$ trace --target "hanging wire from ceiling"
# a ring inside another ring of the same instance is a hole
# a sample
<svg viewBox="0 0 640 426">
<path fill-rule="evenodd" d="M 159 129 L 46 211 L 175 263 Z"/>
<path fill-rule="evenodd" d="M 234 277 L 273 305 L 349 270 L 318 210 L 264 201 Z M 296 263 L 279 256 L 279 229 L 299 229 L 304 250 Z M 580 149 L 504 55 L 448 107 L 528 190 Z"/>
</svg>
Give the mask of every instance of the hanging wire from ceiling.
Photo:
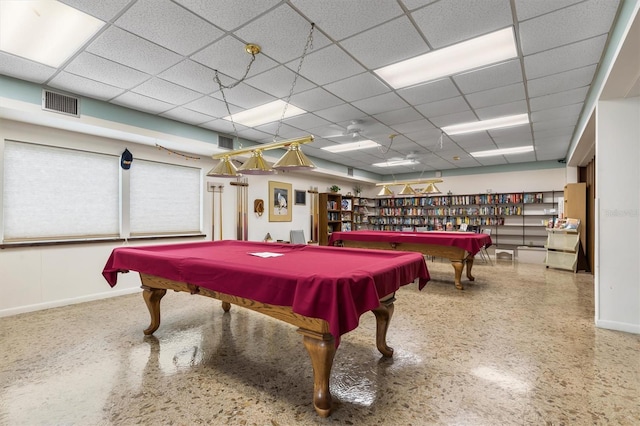
<svg viewBox="0 0 640 426">
<path fill-rule="evenodd" d="M 313 50 L 313 34 L 315 26 L 315 23 L 311 23 L 310 31 L 307 37 L 306 43 L 302 54 L 296 71 L 294 75 L 294 79 L 288 95 L 286 99 L 284 108 L 275 133 L 274 136 L 273 141 L 276 142 L 279 135 L 280 130 L 285 117 L 286 112 L 295 88 L 297 81 L 299 75 L 305 58 L 309 49 Z"/>
</svg>

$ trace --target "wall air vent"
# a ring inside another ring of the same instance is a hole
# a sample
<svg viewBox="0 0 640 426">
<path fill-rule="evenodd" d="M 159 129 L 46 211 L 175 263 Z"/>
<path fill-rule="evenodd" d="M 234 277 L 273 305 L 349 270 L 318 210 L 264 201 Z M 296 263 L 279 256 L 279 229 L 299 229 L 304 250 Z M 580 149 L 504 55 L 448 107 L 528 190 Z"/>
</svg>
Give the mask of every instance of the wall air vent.
<svg viewBox="0 0 640 426">
<path fill-rule="evenodd" d="M 347 175 L 349 176 L 353 176 L 353 174 L 354 172 L 352 167 L 348 167 L 350 168 L 347 168 Z"/>
<path fill-rule="evenodd" d="M 79 99 L 74 97 L 54 92 L 44 89 L 42 96 L 42 109 L 48 111 L 56 112 L 77 117 L 79 117 Z"/>
<path fill-rule="evenodd" d="M 219 135 L 218 136 L 218 147 L 226 149 L 233 150 L 233 138 L 227 136 Z"/>
</svg>

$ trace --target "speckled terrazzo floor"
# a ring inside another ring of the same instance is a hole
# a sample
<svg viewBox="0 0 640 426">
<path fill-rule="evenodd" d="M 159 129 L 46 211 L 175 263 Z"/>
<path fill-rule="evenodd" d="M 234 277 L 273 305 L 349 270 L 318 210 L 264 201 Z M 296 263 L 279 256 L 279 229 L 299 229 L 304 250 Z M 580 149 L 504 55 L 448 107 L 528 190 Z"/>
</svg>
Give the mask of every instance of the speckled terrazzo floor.
<svg viewBox="0 0 640 426">
<path fill-rule="evenodd" d="M 460 292 L 453 287 L 451 266 L 443 261 L 427 262 L 433 279 L 421 293 L 413 283 L 399 292 L 387 342 L 396 349 L 393 359 L 383 359 L 374 347 L 375 320 L 373 315 L 362 316 L 360 328 L 344 336 L 335 357 L 331 386 L 335 411 L 326 419 L 317 416 L 312 405 L 312 373 L 309 358 L 294 327 L 235 306 L 225 315 L 215 299 L 170 292 L 162 301 L 162 324 L 153 337 L 144 337 L 141 330 L 148 325 L 148 312 L 140 295 L 132 295 L 0 319 L 0 425 L 191 425 L 195 424 L 268 425 L 527 425 L 640 424 L 640 336 L 594 328 L 593 277 L 588 274 L 545 269 L 543 265 L 501 263 L 494 266 L 479 263 L 473 268 L 477 279 Z"/>
</svg>

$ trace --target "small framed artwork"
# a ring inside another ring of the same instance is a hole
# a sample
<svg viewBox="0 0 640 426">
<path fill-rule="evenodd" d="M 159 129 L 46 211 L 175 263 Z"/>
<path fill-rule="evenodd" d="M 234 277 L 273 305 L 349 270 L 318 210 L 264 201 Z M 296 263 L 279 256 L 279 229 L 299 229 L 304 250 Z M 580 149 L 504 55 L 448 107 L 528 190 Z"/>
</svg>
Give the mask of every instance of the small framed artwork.
<svg viewBox="0 0 640 426">
<path fill-rule="evenodd" d="M 290 207 L 292 200 L 292 185 L 288 183 L 269 181 L 269 222 L 292 222 L 292 216 Z"/>
<path fill-rule="evenodd" d="M 295 197 L 295 204 L 298 205 L 305 205 L 306 203 L 306 192 L 301 190 L 296 190 L 294 191 Z"/>
</svg>

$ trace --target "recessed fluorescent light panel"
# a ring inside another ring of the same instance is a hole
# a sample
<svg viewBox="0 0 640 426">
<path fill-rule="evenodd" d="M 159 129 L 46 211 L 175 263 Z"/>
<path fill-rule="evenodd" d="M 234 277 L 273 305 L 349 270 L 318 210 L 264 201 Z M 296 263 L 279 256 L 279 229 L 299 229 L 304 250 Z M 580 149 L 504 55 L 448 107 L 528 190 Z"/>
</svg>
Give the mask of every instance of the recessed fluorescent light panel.
<svg viewBox="0 0 640 426">
<path fill-rule="evenodd" d="M 0 2 L 0 50 L 56 68 L 60 66 L 103 27 L 104 22 L 69 6 L 54 0 L 4 1 Z"/>
<path fill-rule="evenodd" d="M 501 149 L 489 150 L 485 151 L 471 152 L 470 155 L 474 157 L 485 157 L 502 155 L 517 154 L 530 152 L 534 151 L 534 146 L 524 146 L 522 147 L 507 148 Z"/>
<path fill-rule="evenodd" d="M 378 143 L 371 140 L 363 140 L 361 141 L 324 147 L 321 149 L 334 153 L 338 153 L 343 152 L 363 149 L 375 147 L 380 146 Z"/>
<path fill-rule="evenodd" d="M 483 36 L 427 53 L 423 55 L 398 63 L 381 68 L 374 72 L 394 88 L 398 89 L 453 75 L 517 57 L 517 50 L 512 26 Z"/>
<path fill-rule="evenodd" d="M 223 118 L 226 120 L 231 121 L 231 117 L 233 117 L 233 121 L 248 127 L 255 127 L 264 124 L 277 121 L 281 119 L 285 106 L 286 108 L 286 112 L 283 118 L 287 118 L 306 113 L 307 112 L 290 104 L 287 106 L 286 102 L 279 100 L 278 100 L 229 116 Z"/>
<path fill-rule="evenodd" d="M 529 120 L 528 114 L 518 114 L 520 115 L 507 116 L 486 120 L 464 123 L 443 127 L 442 131 L 448 135 L 456 135 L 503 128 L 511 127 L 530 123 Z"/>
<path fill-rule="evenodd" d="M 398 160 L 371 164 L 374 166 L 379 167 L 389 167 L 407 165 L 415 164 L 419 164 L 420 163 L 415 160 L 411 159 L 408 159 L 404 160 Z"/>
</svg>

